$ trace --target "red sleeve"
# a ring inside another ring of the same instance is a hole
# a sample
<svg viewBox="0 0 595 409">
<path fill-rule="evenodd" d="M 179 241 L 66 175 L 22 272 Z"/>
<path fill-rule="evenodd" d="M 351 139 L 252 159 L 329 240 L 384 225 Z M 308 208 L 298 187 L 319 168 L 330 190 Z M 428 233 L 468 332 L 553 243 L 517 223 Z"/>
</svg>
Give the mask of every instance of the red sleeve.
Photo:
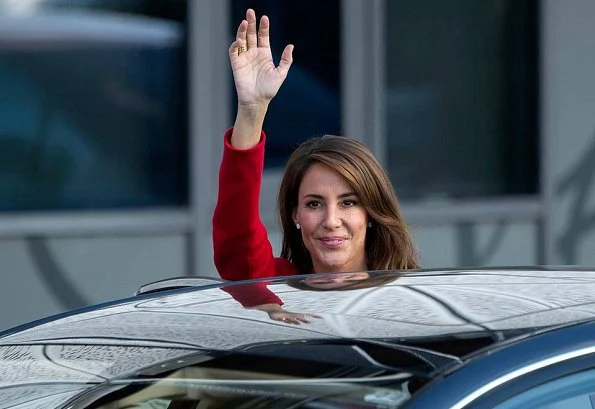
<svg viewBox="0 0 595 409">
<path fill-rule="evenodd" d="M 259 144 L 249 149 L 243 150 L 233 148 L 229 140 L 233 129 L 229 129 L 225 135 L 223 156 L 219 173 L 219 189 L 216 207 L 214 211 L 212 226 L 214 257 L 215 265 L 221 277 L 228 280 L 240 280 L 296 274 L 289 262 L 280 263 L 275 260 L 265 227 L 260 218 L 259 205 L 262 177 L 264 166 L 264 148 L 266 137 L 263 131 Z"/>
<path fill-rule="evenodd" d="M 265 304 L 274 304 L 283 305 L 283 302 L 280 298 L 267 288 L 266 283 L 257 282 L 259 283 L 253 283 L 223 287 L 221 289 L 229 294 L 245 308 L 250 308 Z"/>
</svg>

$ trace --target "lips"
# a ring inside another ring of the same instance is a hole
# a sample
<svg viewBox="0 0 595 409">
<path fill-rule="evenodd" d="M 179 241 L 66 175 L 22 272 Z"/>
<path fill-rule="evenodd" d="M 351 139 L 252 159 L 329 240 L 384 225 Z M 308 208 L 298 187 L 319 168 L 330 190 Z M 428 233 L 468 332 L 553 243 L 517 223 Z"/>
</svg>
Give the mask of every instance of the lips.
<svg viewBox="0 0 595 409">
<path fill-rule="evenodd" d="M 327 237 L 319 239 L 324 246 L 330 248 L 335 248 L 341 246 L 346 240 L 346 238 L 342 237 Z"/>
</svg>

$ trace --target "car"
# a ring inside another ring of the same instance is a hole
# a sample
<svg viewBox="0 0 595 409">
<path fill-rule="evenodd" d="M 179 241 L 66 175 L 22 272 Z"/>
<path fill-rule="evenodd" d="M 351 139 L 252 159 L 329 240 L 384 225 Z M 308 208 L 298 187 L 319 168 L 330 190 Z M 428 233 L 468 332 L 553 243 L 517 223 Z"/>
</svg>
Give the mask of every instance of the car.
<svg viewBox="0 0 595 409">
<path fill-rule="evenodd" d="M 0 408 L 24 409 L 41 408 L 176 408 L 180 409 L 249 408 L 378 408 L 404 408 L 593 409 L 595 405 L 595 270 L 574 268 L 498 268 L 368 272 L 303 275 L 231 282 L 214 278 L 194 276 L 167 279 L 142 286 L 132 297 L 44 318 L 0 333 Z"/>
</svg>

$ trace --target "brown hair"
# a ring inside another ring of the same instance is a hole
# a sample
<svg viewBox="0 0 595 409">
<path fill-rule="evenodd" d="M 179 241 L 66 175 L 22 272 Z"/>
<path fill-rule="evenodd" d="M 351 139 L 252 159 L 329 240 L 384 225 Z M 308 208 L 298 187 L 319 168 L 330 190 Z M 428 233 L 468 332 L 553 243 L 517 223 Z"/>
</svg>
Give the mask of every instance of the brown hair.
<svg viewBox="0 0 595 409">
<path fill-rule="evenodd" d="M 312 259 L 304 245 L 300 233 L 295 227 L 292 216 L 298 204 L 298 193 L 303 177 L 312 164 L 318 163 L 326 166 L 340 174 L 356 193 L 372 224 L 366 235 L 366 252 L 369 270 L 402 270 L 419 268 L 416 250 L 409 232 L 392 185 L 387 175 L 369 149 L 359 142 L 346 137 L 329 135 L 313 138 L 301 144 L 292 154 L 287 162 L 278 197 L 278 206 L 283 238 L 281 256 L 291 262 L 301 274 L 312 272 Z"/>
</svg>

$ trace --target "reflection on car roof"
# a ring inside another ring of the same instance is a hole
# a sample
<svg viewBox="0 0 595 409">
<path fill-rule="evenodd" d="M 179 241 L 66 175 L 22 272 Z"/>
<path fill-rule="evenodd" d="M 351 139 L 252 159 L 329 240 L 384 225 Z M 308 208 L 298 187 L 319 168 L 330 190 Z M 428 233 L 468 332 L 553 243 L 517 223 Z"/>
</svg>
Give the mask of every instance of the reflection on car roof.
<svg viewBox="0 0 595 409">
<path fill-rule="evenodd" d="M 81 383 L 99 383 L 155 365 L 190 356 L 204 350 L 257 350 L 259 345 L 317 341 L 327 345 L 343 339 L 386 340 L 409 344 L 440 339 L 491 338 L 492 342 L 554 325 L 567 324 L 592 319 L 595 315 L 595 273 L 582 271 L 492 270 L 486 271 L 395 273 L 395 279 L 380 286 L 347 290 L 305 291 L 294 283 L 302 277 L 243 283 L 226 283 L 145 295 L 48 321 L 0 337 L 0 380 L 43 381 L 71 383 L 63 392 L 54 391 L 47 397 L 80 392 Z M 282 299 L 286 310 L 317 315 L 307 324 L 296 326 L 274 321 L 261 311 L 244 307 L 225 290 L 232 287 L 248 292 L 256 285 Z M 28 393 L 11 389 L 2 394 Z"/>
<path fill-rule="evenodd" d="M 449 335 L 461 335 L 467 332 L 512 330 L 563 324 L 592 318 L 595 314 L 595 275 L 583 272 L 531 271 L 483 271 L 454 274 L 433 273 L 404 275 L 389 284 L 378 287 L 341 291 L 308 292 L 293 288 L 284 280 L 270 283 L 267 288 L 281 298 L 287 310 L 317 314 L 321 318 L 312 320 L 310 325 L 295 327 L 272 321 L 260 311 L 243 307 L 219 287 L 159 294 L 149 298 L 131 299 L 121 304 L 60 319 L 0 339 L 0 344 L 7 343 L 64 341 L 88 343 L 96 338 L 107 344 L 112 337 L 119 344 L 134 344 L 215 349 L 230 349 L 256 342 L 319 338 L 352 337 L 397 337 L 401 339 Z M 253 284 L 229 283 L 235 286 L 249 286 Z"/>
</svg>

